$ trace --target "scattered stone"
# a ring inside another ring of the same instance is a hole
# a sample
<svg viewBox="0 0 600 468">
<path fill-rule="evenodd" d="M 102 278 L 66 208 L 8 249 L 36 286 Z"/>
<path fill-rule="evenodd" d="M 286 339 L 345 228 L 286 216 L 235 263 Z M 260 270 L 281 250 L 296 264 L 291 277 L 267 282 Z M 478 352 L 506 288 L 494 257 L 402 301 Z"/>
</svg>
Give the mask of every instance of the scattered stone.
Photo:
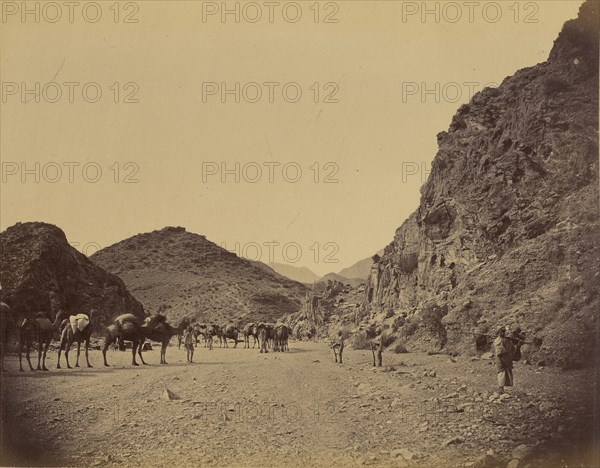
<svg viewBox="0 0 600 468">
<path fill-rule="evenodd" d="M 392 401 L 391 406 L 391 408 L 395 408 L 401 406 L 403 406 L 403 401 L 397 398 L 396 398 Z"/>
<path fill-rule="evenodd" d="M 493 355 L 493 353 L 489 352 L 487 352 L 481 355 L 481 359 L 488 360 L 492 359 Z"/>
<path fill-rule="evenodd" d="M 444 441 L 442 445 L 445 447 L 449 446 L 450 445 L 464 443 L 464 438 L 460 436 L 456 436 L 448 439 Z"/>
<path fill-rule="evenodd" d="M 512 451 L 512 458 L 515 459 L 520 460 L 524 460 L 530 457 L 533 453 L 534 449 L 531 447 L 524 444 L 522 444 L 518 446 Z"/>
<path fill-rule="evenodd" d="M 161 395 L 161 398 L 171 401 L 172 400 L 178 400 L 179 398 L 178 396 L 167 388 L 164 388 Z"/>
<path fill-rule="evenodd" d="M 522 466 L 521 461 L 517 459 L 513 459 L 508 463 L 506 468 L 518 468 Z"/>
<path fill-rule="evenodd" d="M 473 468 L 496 468 L 499 466 L 499 462 L 497 458 L 493 455 L 487 453 L 476 460 L 473 465 Z"/>
</svg>

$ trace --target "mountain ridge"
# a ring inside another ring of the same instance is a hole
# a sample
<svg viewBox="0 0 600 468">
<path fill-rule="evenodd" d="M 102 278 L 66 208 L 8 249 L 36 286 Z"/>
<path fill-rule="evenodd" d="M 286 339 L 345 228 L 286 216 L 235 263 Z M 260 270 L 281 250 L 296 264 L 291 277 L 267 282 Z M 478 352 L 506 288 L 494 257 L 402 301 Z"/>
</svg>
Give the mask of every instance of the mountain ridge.
<svg viewBox="0 0 600 468">
<path fill-rule="evenodd" d="M 252 321 L 274 321 L 282 315 L 299 309 L 306 290 L 305 286 L 280 275 L 264 264 L 239 257 L 208 240 L 202 235 L 188 232 L 184 227 L 166 227 L 162 229 L 136 235 L 100 250 L 91 256 L 92 261 L 120 276 L 148 311 L 165 313 L 172 321 L 188 316 L 195 320 L 217 322 L 230 321 L 240 324 Z"/>
</svg>

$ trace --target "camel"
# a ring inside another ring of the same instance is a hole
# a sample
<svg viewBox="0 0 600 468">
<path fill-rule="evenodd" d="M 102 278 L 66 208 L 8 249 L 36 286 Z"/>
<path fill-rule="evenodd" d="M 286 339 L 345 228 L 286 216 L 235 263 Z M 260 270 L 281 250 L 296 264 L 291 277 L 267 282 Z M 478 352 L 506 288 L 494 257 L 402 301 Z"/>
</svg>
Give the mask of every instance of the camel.
<svg viewBox="0 0 600 468">
<path fill-rule="evenodd" d="M 34 340 L 38 342 L 38 362 L 36 370 L 49 371 L 45 364 L 48 348 L 51 342 L 58 330 L 59 326 L 66 314 L 61 309 L 55 316 L 54 322 L 50 321 L 44 312 L 37 313 L 35 317 L 31 319 L 25 319 L 21 324 L 19 336 L 19 364 L 21 373 L 24 370 L 22 366 L 22 356 L 23 344 L 26 349 L 26 357 L 31 371 L 34 370 L 30 360 L 30 348 Z"/>
<path fill-rule="evenodd" d="M 251 335 L 254 339 L 253 346 L 253 349 L 256 345 L 258 340 L 258 336 L 255 332 L 255 323 L 249 323 L 244 326 L 244 327 L 242 332 L 244 337 L 244 348 L 249 348 L 249 343 Z"/>
<path fill-rule="evenodd" d="M 288 327 L 282 324 L 277 324 L 274 330 L 273 339 L 273 352 L 285 351 L 287 342 L 288 341 L 289 331 Z"/>
<path fill-rule="evenodd" d="M 6 372 L 4 365 L 5 350 L 8 340 L 8 336 L 9 328 L 14 327 L 14 321 L 10 311 L 10 307 L 4 302 L 0 302 L 0 354 L 1 372 Z"/>
<path fill-rule="evenodd" d="M 222 327 L 218 325 L 214 324 L 213 324 L 208 327 L 211 332 L 211 337 L 215 337 L 219 340 L 219 344 L 221 348 L 223 346 L 222 331 Z"/>
<path fill-rule="evenodd" d="M 141 345 L 139 347 L 139 356 L 143 363 L 142 352 L 143 344 L 146 338 L 161 343 L 160 360 L 160 364 L 167 364 L 166 359 L 166 351 L 171 338 L 175 335 L 181 334 L 189 326 L 189 319 L 184 317 L 177 327 L 173 327 L 164 321 L 158 325 L 152 330 L 142 337 Z"/>
<path fill-rule="evenodd" d="M 225 348 L 228 348 L 228 344 L 227 339 L 231 339 L 235 341 L 234 348 L 237 348 L 239 334 L 239 330 L 235 325 L 229 324 L 221 327 L 221 338 Z"/>
<path fill-rule="evenodd" d="M 257 324 L 255 328 L 257 333 L 259 337 L 260 347 L 260 353 L 268 353 L 268 345 L 273 339 L 274 332 L 274 328 L 272 324 L 268 323 L 264 323 L 260 322 L 262 323 Z"/>
<path fill-rule="evenodd" d="M 89 315 L 84 314 L 80 314 L 76 316 L 72 316 L 68 319 L 63 320 L 61 327 L 61 333 L 60 344 L 58 350 L 57 369 L 61 369 L 60 362 L 61 352 L 64 348 L 67 368 L 71 369 L 68 358 L 69 352 L 73 342 L 77 342 L 77 355 L 75 367 L 79 367 L 80 349 L 82 341 L 85 343 L 85 356 L 88 369 L 93 367 L 89 361 L 89 346 L 91 335 L 93 328 L 91 320 L 95 311 L 91 310 Z M 82 324 L 78 326 L 78 323 Z"/>
<path fill-rule="evenodd" d="M 123 314 L 115 319 L 113 323 L 107 327 L 106 332 L 104 346 L 102 351 L 104 360 L 104 366 L 109 367 L 106 358 L 106 353 L 110 345 L 118 341 L 120 345 L 125 341 L 132 341 L 132 365 L 136 366 L 140 365 L 136 361 L 136 351 L 142 347 L 144 338 L 160 324 L 166 320 L 165 316 L 158 314 L 151 317 L 148 322 L 144 324 L 136 317 L 132 314 Z M 140 352 L 140 358 L 143 364 L 146 365 Z"/>
</svg>

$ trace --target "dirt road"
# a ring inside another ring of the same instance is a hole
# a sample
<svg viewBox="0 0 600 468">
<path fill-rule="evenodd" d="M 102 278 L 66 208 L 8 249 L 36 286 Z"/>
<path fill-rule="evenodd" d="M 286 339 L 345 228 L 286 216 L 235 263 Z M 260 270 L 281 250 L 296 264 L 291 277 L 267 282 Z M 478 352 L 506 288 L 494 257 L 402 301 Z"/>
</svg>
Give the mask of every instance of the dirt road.
<svg viewBox="0 0 600 468">
<path fill-rule="evenodd" d="M 494 394 L 494 368 L 490 361 L 459 357 L 454 361 L 446 355 L 384 354 L 385 368 L 373 369 L 369 351 L 346 351 L 344 365 L 334 364 L 332 352 L 321 343 L 292 342 L 290 353 L 259 354 L 257 350 L 237 349 L 196 349 L 195 364 L 185 364 L 185 352 L 172 345 L 167 352 L 168 366 L 158 366 L 158 350 L 144 353 L 149 366 L 131 367 L 129 352 L 109 351 L 110 368 L 103 368 L 100 351 L 91 352 L 92 369 L 56 370 L 56 352 L 49 355 L 50 372 L 16 372 L 18 365 L 13 355 L 6 360 L 10 373 L 2 376 L 2 464 L 84 465 L 199 466 L 283 466 L 365 465 L 386 466 L 492 466 L 497 461 L 501 466 L 520 458 L 516 466 L 559 466 L 565 454 L 573 454 L 577 461 L 589 461 L 592 410 L 593 380 L 586 371 L 562 371 L 519 364 L 515 371 L 517 387 L 505 398 Z M 178 399 L 165 398 L 166 388 Z"/>
</svg>

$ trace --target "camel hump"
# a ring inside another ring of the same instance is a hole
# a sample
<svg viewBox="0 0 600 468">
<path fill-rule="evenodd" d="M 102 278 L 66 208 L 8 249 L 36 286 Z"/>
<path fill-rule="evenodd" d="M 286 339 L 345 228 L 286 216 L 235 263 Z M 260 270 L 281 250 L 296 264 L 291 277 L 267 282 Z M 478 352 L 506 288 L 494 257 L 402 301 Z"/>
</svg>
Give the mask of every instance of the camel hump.
<svg viewBox="0 0 600 468">
<path fill-rule="evenodd" d="M 74 335 L 77 331 L 82 332 L 87 327 L 90 321 L 88 315 L 81 313 L 82 314 L 72 315 L 68 318 Z"/>
</svg>

